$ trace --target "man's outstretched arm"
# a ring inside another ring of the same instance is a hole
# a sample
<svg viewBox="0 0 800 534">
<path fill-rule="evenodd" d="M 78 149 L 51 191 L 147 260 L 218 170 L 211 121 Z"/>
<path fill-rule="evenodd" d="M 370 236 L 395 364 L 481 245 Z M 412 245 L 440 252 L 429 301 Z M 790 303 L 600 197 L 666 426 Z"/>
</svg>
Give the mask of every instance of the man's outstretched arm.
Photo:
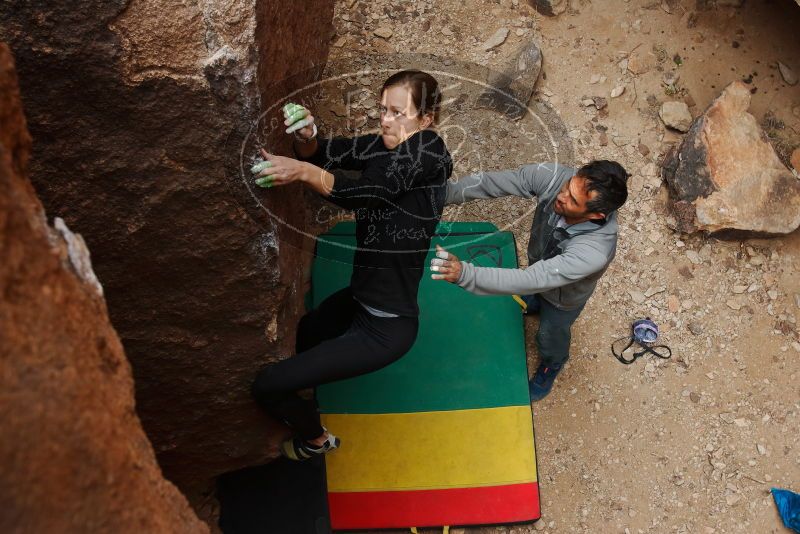
<svg viewBox="0 0 800 534">
<path fill-rule="evenodd" d="M 514 268 L 479 267 L 459 260 L 455 255 L 437 246 L 437 255 L 431 261 L 432 278 L 444 280 L 458 285 L 466 290 L 479 295 L 526 295 L 538 293 L 566 285 L 586 277 L 603 269 L 608 263 L 606 256 L 601 252 L 586 244 L 579 244 L 571 247 L 563 253 L 550 259 L 539 261 L 524 269 Z"/>
<path fill-rule="evenodd" d="M 446 204 L 459 204 L 470 200 L 496 198 L 507 196 L 514 196 L 529 198 L 543 194 L 554 181 L 556 177 L 564 173 L 572 176 L 574 169 L 554 163 L 532 163 L 514 169 L 495 171 L 482 171 L 462 177 L 456 182 L 448 182 Z"/>
</svg>

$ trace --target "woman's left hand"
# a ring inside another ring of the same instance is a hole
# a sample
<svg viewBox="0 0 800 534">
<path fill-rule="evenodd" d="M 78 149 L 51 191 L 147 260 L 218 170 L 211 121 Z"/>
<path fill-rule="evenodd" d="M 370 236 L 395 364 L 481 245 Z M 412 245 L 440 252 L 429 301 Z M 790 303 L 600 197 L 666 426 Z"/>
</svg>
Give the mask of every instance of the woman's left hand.
<svg viewBox="0 0 800 534">
<path fill-rule="evenodd" d="M 308 163 L 287 157 L 273 155 L 268 153 L 263 148 L 261 151 L 266 163 L 261 165 L 264 167 L 255 174 L 255 183 L 261 187 L 268 188 L 275 186 L 280 186 L 289 184 L 296 181 L 305 181 L 312 166 Z"/>
</svg>

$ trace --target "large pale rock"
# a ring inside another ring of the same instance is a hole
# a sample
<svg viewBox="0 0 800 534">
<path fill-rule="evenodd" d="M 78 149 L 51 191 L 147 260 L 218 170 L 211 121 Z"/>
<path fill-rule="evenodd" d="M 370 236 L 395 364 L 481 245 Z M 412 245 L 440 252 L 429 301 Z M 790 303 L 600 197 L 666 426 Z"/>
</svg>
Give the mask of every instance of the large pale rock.
<svg viewBox="0 0 800 534">
<path fill-rule="evenodd" d="M 262 363 L 292 353 L 296 320 L 300 314 L 311 243 L 297 232 L 306 225 L 302 186 L 255 191 L 239 170 L 248 167 L 258 144 L 278 153 L 290 154 L 290 138 L 278 128 L 262 131 L 257 143 L 243 143 L 262 110 L 282 101 L 290 92 L 316 80 L 326 60 L 332 29 L 333 0 L 286 2 L 274 0 L 205 0 L 201 2 L 134 0 L 35 2 L 15 0 L 0 3 L 0 39 L 8 40 L 15 52 L 35 150 L 31 176 L 49 213 L 62 217 L 70 228 L 84 236 L 93 254 L 96 273 L 105 290 L 110 316 L 133 363 L 138 411 L 165 473 L 195 502 L 217 474 L 262 461 L 276 451 L 267 448 L 279 438 L 249 397 L 249 384 Z M 279 115 L 273 108 L 264 123 Z"/>
<path fill-rule="evenodd" d="M 664 165 L 664 176 L 669 185 L 680 230 L 686 232 L 701 230 L 725 237 L 737 237 L 750 234 L 763 235 L 786 234 L 800 226 L 800 181 L 782 164 L 752 115 L 747 112 L 751 95 L 745 83 L 736 81 L 730 84 L 702 115 L 695 120 L 680 147 L 667 154 Z"/>
<path fill-rule="evenodd" d="M 30 141 L 23 116 L 9 47 L 0 42 L 0 258 L 0 465 L 0 532 L 29 532 L 136 533 L 151 532 L 196 533 L 208 532 L 179 491 L 163 478 L 154 454 L 135 411 L 131 369 L 118 338 L 109 321 L 99 285 L 93 275 L 89 255 L 79 235 L 72 234 L 62 220 L 54 230 L 48 226 L 44 212 L 26 175 Z"/>
</svg>

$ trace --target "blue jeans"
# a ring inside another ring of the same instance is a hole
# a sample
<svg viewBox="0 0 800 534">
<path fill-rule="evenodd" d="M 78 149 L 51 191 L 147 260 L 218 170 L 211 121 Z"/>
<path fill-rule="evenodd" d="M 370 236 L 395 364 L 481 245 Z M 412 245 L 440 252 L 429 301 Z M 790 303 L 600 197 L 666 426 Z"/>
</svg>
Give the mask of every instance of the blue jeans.
<svg viewBox="0 0 800 534">
<path fill-rule="evenodd" d="M 571 337 L 571 327 L 582 311 L 585 305 L 575 310 L 560 310 L 538 295 L 521 296 L 527 305 L 527 314 L 540 314 L 540 323 L 536 338 L 536 342 L 541 361 L 546 366 L 561 366 L 568 360 Z"/>
</svg>

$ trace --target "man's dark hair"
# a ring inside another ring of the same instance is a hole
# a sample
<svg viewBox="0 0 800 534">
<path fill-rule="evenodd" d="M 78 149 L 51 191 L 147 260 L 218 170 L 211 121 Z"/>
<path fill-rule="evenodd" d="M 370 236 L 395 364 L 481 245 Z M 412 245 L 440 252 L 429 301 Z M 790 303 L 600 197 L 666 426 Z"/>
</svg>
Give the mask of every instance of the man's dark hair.
<svg viewBox="0 0 800 534">
<path fill-rule="evenodd" d="M 629 175 L 623 167 L 617 162 L 608 160 L 595 160 L 582 167 L 577 171 L 577 175 L 586 179 L 587 187 L 587 192 L 597 191 L 598 195 L 587 203 L 587 211 L 601 213 L 606 215 L 620 208 L 627 199 L 627 180 Z"/>
</svg>

